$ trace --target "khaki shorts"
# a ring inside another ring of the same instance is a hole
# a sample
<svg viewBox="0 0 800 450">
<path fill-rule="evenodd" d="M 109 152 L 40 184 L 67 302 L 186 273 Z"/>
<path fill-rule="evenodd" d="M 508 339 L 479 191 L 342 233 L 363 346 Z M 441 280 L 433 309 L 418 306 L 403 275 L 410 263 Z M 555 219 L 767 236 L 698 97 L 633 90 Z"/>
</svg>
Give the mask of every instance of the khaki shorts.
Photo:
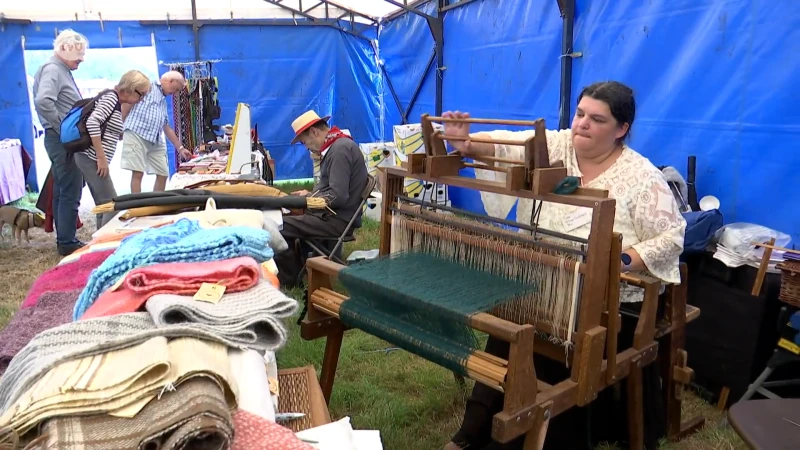
<svg viewBox="0 0 800 450">
<path fill-rule="evenodd" d="M 125 130 L 123 136 L 123 145 L 121 155 L 121 169 L 167 177 L 169 176 L 166 144 L 164 141 L 154 144 L 142 139 L 139 135 L 129 130 Z"/>
</svg>

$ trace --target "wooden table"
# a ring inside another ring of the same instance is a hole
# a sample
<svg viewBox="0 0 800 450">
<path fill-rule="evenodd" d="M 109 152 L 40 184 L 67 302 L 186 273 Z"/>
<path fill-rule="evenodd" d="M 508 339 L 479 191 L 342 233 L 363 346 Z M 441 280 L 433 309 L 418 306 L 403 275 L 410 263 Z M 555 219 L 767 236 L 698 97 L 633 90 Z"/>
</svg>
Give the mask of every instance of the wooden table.
<svg viewBox="0 0 800 450">
<path fill-rule="evenodd" d="M 752 449 L 767 450 L 795 450 L 800 448 L 800 399 L 767 399 L 740 402 L 733 405 L 728 412 L 729 421 L 737 433 Z"/>
</svg>

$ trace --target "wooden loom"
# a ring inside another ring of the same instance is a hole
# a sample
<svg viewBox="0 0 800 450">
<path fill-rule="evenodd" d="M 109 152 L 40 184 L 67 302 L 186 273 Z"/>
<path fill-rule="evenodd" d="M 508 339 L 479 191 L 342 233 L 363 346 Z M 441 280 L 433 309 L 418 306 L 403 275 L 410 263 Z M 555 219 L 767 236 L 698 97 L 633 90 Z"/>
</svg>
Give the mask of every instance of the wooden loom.
<svg viewBox="0 0 800 450">
<path fill-rule="evenodd" d="M 660 285 L 659 280 L 632 274 L 620 274 L 621 235 L 613 232 L 615 204 L 606 191 L 579 188 L 571 195 L 552 195 L 553 188 L 567 175 L 563 164 L 549 164 L 543 119 L 532 122 L 477 119 L 457 120 L 424 115 L 422 121 L 426 153 L 409 155 L 407 168 L 384 168 L 380 253 L 388 256 L 391 247 L 393 215 L 410 211 L 407 198 L 402 197 L 404 178 L 409 177 L 429 182 L 534 200 L 584 207 L 592 210 L 591 230 L 587 242 L 584 262 L 572 260 L 582 277 L 573 331 L 565 348 L 540 334 L 553 331 L 553 324 L 539 321 L 509 321 L 487 312 L 470 315 L 470 327 L 511 344 L 508 360 L 477 351 L 465 363 L 469 377 L 505 393 L 503 410 L 494 416 L 492 435 L 498 442 L 507 442 L 526 433 L 525 449 L 538 449 L 542 447 L 550 418 L 574 406 L 584 406 L 593 401 L 599 392 L 628 377 L 630 449 L 642 449 L 644 445 L 642 382 L 642 368 L 660 357 L 668 424 L 668 438 L 677 440 L 703 425 L 703 417 L 682 422 L 681 409 L 684 388 L 691 380 L 693 373 L 686 365 L 686 353 L 683 349 L 685 324 L 699 316 L 699 310 L 686 305 L 686 269 L 681 267 L 682 285 L 667 287 L 663 317 L 657 317 Z M 347 327 L 339 320 L 338 311 L 347 296 L 333 291 L 333 278 L 345 267 L 320 257 L 307 260 L 309 314 L 300 325 L 303 339 L 327 338 L 320 380 L 326 401 L 330 400 L 343 334 Z M 507 167 L 474 166 L 457 155 L 447 155 L 443 140 L 458 139 L 433 131 L 432 122 L 448 121 L 533 126 L 537 134 L 525 142 L 476 139 L 471 141 L 526 146 L 525 161 L 514 161 L 482 157 L 490 163 L 503 162 Z M 621 324 L 619 309 L 620 282 L 644 288 L 644 300 L 631 348 L 617 351 L 617 337 Z M 571 376 L 555 385 L 537 379 L 533 363 L 533 352 L 568 365 Z M 506 182 L 483 181 L 457 175 L 463 166 L 506 172 Z M 556 265 L 564 260 L 548 255 L 541 255 L 528 264 Z"/>
</svg>

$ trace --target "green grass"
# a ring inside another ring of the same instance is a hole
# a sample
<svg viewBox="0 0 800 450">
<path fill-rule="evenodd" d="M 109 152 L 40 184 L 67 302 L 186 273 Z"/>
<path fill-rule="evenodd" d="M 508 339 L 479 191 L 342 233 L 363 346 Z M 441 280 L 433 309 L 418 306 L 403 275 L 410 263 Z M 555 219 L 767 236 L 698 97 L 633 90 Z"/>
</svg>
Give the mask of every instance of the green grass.
<svg viewBox="0 0 800 450">
<path fill-rule="evenodd" d="M 466 391 L 457 384 L 452 373 L 402 350 L 393 350 L 390 344 L 360 331 L 354 330 L 346 332 L 342 347 L 329 409 L 334 420 L 348 416 L 356 429 L 380 429 L 384 448 L 394 450 L 440 449 L 447 442 L 460 425 L 466 399 L 472 384 L 468 382 Z M 726 449 L 746 449 L 731 428 L 723 423 L 724 415 L 690 392 L 684 404 L 684 419 L 700 414 L 707 418 L 707 425 L 703 430 L 678 443 L 664 443 L 661 448 L 665 450 Z M 286 346 L 277 353 L 280 368 L 314 365 L 319 373 L 326 340 L 305 341 L 299 335 L 299 328 L 293 319 L 290 324 L 290 338 Z M 379 235 L 378 223 L 365 218 L 363 227 L 356 232 L 356 241 L 346 244 L 345 256 L 355 250 L 378 249 Z M 615 450 L 620 447 L 612 445 L 600 445 L 597 450 Z M 300 301 L 302 293 L 296 290 L 289 293 Z M 303 185 L 297 189 L 309 189 Z"/>
<path fill-rule="evenodd" d="M 289 181 L 285 182 L 275 182 L 275 187 L 277 187 L 283 191 L 289 193 L 299 190 L 308 190 L 310 191 L 313 187 L 313 182 L 309 181 Z"/>
</svg>

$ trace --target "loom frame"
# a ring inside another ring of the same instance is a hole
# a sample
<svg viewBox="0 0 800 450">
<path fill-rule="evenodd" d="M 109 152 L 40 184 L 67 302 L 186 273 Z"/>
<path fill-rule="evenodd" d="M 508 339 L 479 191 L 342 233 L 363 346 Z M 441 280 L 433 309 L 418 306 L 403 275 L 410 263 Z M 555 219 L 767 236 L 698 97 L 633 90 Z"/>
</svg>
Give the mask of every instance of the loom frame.
<svg viewBox="0 0 800 450">
<path fill-rule="evenodd" d="M 621 235 L 613 232 L 615 200 L 608 198 L 608 191 L 580 189 L 570 196 L 550 193 L 559 181 L 553 174 L 567 174 L 564 167 L 536 167 L 535 163 L 509 168 L 507 175 L 518 177 L 514 183 L 499 183 L 460 176 L 457 172 L 464 164 L 460 155 L 441 155 L 442 145 L 425 146 L 431 151 L 423 155 L 410 155 L 406 168 L 381 168 L 383 199 L 380 232 L 380 255 L 390 254 L 392 214 L 396 199 L 402 196 L 404 179 L 408 177 L 428 182 L 536 200 L 591 208 L 592 220 L 584 266 L 581 272 L 584 276 L 577 313 L 577 328 L 572 337 L 573 347 L 565 354 L 564 348 L 536 335 L 536 325 L 514 323 L 483 312 L 470 316 L 470 326 L 510 344 L 509 358 L 503 361 L 506 370 L 500 390 L 505 393 L 504 408 L 493 418 L 492 435 L 495 440 L 505 443 L 526 433 L 525 450 L 541 449 L 550 419 L 574 406 L 583 406 L 593 401 L 602 390 L 628 377 L 630 442 L 632 449 L 644 449 L 642 381 L 642 369 L 660 356 L 668 362 L 664 369 L 669 437 L 675 440 L 699 428 L 704 419 L 681 422 L 680 404 L 683 387 L 690 382 L 693 374 L 686 366 L 686 353 L 683 346 L 685 324 L 700 315 L 696 307 L 687 315 L 685 284 L 668 289 L 666 321 L 656 322 L 661 284 L 658 280 L 634 274 L 620 274 Z M 333 280 L 345 266 L 320 258 L 312 258 L 307 261 L 308 277 L 308 314 L 301 324 L 301 336 L 306 340 L 327 337 L 320 381 L 326 401 L 330 400 L 342 339 L 347 327 L 339 320 L 336 302 L 346 301 L 347 296 L 333 292 Z M 620 281 L 642 287 L 645 293 L 632 347 L 617 352 L 617 338 L 621 325 L 618 300 Z M 533 352 L 571 365 L 571 377 L 553 385 L 538 380 L 533 364 Z M 659 351 L 658 337 L 670 336 L 669 345 Z M 469 377 L 497 389 L 490 380 L 469 373 Z M 426 127 L 423 115 L 423 132 L 430 143 L 432 128 Z M 536 128 L 544 127 L 544 121 L 536 121 Z"/>
</svg>

